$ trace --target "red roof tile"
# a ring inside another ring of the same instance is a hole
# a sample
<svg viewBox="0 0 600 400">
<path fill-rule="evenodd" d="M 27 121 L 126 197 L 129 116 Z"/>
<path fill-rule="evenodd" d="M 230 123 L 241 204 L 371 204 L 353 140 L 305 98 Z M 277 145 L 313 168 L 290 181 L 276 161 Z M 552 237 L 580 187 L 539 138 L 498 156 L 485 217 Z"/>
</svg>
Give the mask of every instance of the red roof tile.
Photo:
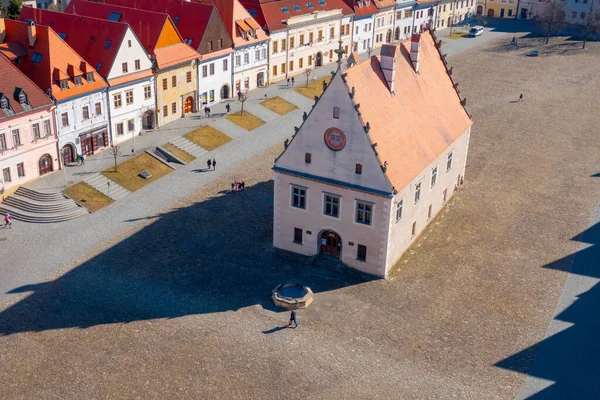
<svg viewBox="0 0 600 400">
<path fill-rule="evenodd" d="M 368 15 L 372 15 L 378 12 L 378 9 L 373 1 L 369 0 L 367 5 L 367 0 L 344 0 L 346 4 L 352 8 L 354 12 L 356 17 L 366 16 Z"/>
<path fill-rule="evenodd" d="M 236 46 L 241 46 L 266 40 L 269 38 L 264 31 L 259 23 L 255 21 L 251 15 L 239 0 L 204 0 L 207 2 L 215 5 L 217 8 Z M 239 22 L 240 26 L 248 25 L 247 29 L 256 29 L 256 37 L 249 36 L 243 37 L 237 26 Z"/>
<path fill-rule="evenodd" d="M 410 41 L 400 44 L 395 52 L 397 56 L 394 88 L 395 96 L 391 95 L 380 65 L 380 56 L 373 56 L 371 59 L 351 67 L 346 72 L 347 87 L 355 89 L 354 101 L 360 105 L 361 119 L 370 125 L 369 134 L 373 143 L 377 143 L 377 151 L 381 162 L 388 162 L 387 174 L 397 191 L 406 186 L 471 126 L 472 122 L 462 105 L 431 34 L 427 32 L 421 36 L 419 75 L 416 75 L 410 60 Z"/>
<path fill-rule="evenodd" d="M 53 102 L 44 94 L 42 90 L 16 67 L 3 57 L 0 57 L 0 76 L 3 76 L 0 80 L 0 93 L 8 98 L 10 109 L 17 115 L 31 111 L 23 108 L 16 97 L 18 89 L 24 90 L 27 96 L 28 101 L 33 110 L 44 108 L 50 108 Z M 6 115 L 0 107 L 0 120 L 12 117 L 12 115 Z"/>
<path fill-rule="evenodd" d="M 165 68 L 185 62 L 193 60 L 201 56 L 196 51 L 186 44 L 181 43 L 165 47 L 157 48 L 155 50 L 156 61 L 160 69 L 161 68 Z"/>
<path fill-rule="evenodd" d="M 75 51 L 94 67 L 102 64 L 98 71 L 100 75 L 106 78 L 117 54 L 120 44 L 124 37 L 127 30 L 127 24 L 120 22 L 116 22 L 95 18 L 28 7 L 24 7 L 19 18 L 22 21 L 33 21 L 37 24 L 51 26 L 59 35 L 66 35 L 64 39 Z M 107 46 L 107 41 L 111 41 L 111 45 Z"/>
<path fill-rule="evenodd" d="M 66 75 L 70 65 L 79 67 L 84 60 L 49 27 L 41 25 L 35 25 L 36 35 L 36 40 L 33 47 L 29 46 L 28 37 L 28 24 L 24 22 L 5 19 L 6 35 L 5 43 L 19 43 L 27 50 L 27 56 L 19 58 L 18 68 L 24 73 L 39 87 L 45 91 L 51 89 L 53 98 L 60 100 L 90 92 L 96 91 L 107 86 L 99 74 L 93 71 L 94 81 L 89 82 L 83 78 L 83 84 L 78 86 Z M 61 77 L 68 80 L 68 89 L 61 90 L 58 82 L 55 78 L 55 68 Z"/>
</svg>

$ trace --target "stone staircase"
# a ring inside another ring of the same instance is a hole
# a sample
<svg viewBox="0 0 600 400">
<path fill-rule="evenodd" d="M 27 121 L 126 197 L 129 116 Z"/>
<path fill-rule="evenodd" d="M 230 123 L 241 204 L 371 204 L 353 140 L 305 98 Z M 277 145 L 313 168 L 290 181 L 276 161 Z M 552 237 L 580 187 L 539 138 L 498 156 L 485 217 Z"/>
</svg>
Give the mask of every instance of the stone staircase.
<svg viewBox="0 0 600 400">
<path fill-rule="evenodd" d="M 16 220 L 24 222 L 37 223 L 52 223 L 65 221 L 89 214 L 87 209 L 78 205 L 77 203 L 60 193 L 47 193 L 35 191 L 24 187 L 19 187 L 13 195 L 7 197 L 0 205 L 0 213 L 5 214 L 8 212 Z"/>
<path fill-rule="evenodd" d="M 169 143 L 183 151 L 197 158 L 204 154 L 208 152 L 207 150 L 202 147 L 197 145 L 191 141 L 183 137 L 178 138 L 173 140 Z"/>
<path fill-rule="evenodd" d="M 86 179 L 84 182 L 98 191 L 102 193 L 108 197 L 116 201 L 122 198 L 131 192 L 124 188 L 115 182 L 109 179 L 100 173 L 95 173 Z M 106 182 L 110 182 L 110 189 L 108 183 Z"/>
</svg>

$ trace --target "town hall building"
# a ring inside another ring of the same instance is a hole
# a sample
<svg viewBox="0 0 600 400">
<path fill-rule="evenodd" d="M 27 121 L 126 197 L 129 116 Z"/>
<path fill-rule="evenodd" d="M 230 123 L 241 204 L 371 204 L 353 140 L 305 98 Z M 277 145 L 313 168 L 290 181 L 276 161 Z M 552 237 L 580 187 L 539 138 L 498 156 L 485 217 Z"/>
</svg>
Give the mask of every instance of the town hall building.
<svg viewBox="0 0 600 400">
<path fill-rule="evenodd" d="M 330 257 L 337 257 L 345 264 L 366 273 L 386 277 L 404 253 L 463 182 L 472 121 L 461 100 L 433 36 L 428 31 L 398 45 L 383 44 L 380 55 L 357 64 L 342 72 L 338 69 L 332 80 L 282 154 L 276 159 L 274 167 L 274 247 L 306 255 L 324 254 Z"/>
</svg>

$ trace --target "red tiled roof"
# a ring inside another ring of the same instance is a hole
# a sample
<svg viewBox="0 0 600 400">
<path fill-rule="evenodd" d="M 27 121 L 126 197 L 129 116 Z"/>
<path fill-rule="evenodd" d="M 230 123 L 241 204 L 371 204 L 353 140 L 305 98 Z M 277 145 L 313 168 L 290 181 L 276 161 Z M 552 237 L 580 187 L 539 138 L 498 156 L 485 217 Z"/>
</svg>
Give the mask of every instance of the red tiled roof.
<svg viewBox="0 0 600 400">
<path fill-rule="evenodd" d="M 50 26 L 59 34 L 66 35 L 64 40 L 81 56 L 95 68 L 101 62 L 100 75 L 106 78 L 117 54 L 120 44 L 124 37 L 127 30 L 127 24 L 120 22 L 116 22 L 95 18 L 28 7 L 24 7 L 19 18 L 22 21 L 33 21 L 37 24 Z M 107 47 L 107 41 L 111 41 L 111 45 Z"/>
<path fill-rule="evenodd" d="M 49 108 L 52 106 L 52 102 L 35 83 L 34 83 L 16 67 L 3 57 L 0 57 L 0 75 L 3 79 L 0 79 L 0 92 L 8 98 L 10 107 L 14 112 L 17 115 L 27 112 L 15 97 L 17 89 L 21 89 L 25 91 L 29 103 L 33 110 L 46 107 Z M 0 120 L 11 117 L 11 115 L 5 115 L 0 107 Z"/>
<path fill-rule="evenodd" d="M 392 7 L 395 7 L 396 5 L 396 1 L 394 0 L 374 0 L 374 2 L 377 8 L 380 9 Z"/>
<path fill-rule="evenodd" d="M 337 9 L 341 9 L 343 15 L 353 15 L 353 10 L 342 0 L 324 0 L 322 5 L 318 0 L 283 0 L 257 3 L 256 1 L 246 0 L 242 3 L 247 9 L 256 11 L 259 14 L 254 18 L 265 23 L 270 31 L 275 31 L 286 28 L 285 21 L 295 16 L 310 14 L 316 11 L 325 11 Z M 313 4 L 310 9 L 307 4 Z"/>
<path fill-rule="evenodd" d="M 157 48 L 155 50 L 156 61 L 160 69 L 161 68 L 165 68 L 198 58 L 201 56 L 193 49 L 185 43 L 181 43 L 165 47 Z"/>
<path fill-rule="evenodd" d="M 177 29 L 183 38 L 192 40 L 190 46 L 197 50 L 199 46 L 212 13 L 216 10 L 214 5 L 178 0 L 163 0 L 159 1 L 151 0 L 103 0 L 103 3 L 117 6 L 135 8 L 143 10 L 168 14 L 174 22 Z"/>
<path fill-rule="evenodd" d="M 35 25 L 36 33 L 36 41 L 33 47 L 29 46 L 28 37 L 28 24 L 24 22 L 5 19 L 6 35 L 5 43 L 19 43 L 27 50 L 27 56 L 19 58 L 18 68 L 24 73 L 39 87 L 44 91 L 51 89 L 53 98 L 60 100 L 101 89 L 107 86 L 99 74 L 94 71 L 94 82 L 88 82 L 84 77 L 82 85 L 78 86 L 66 75 L 70 65 L 79 67 L 84 60 L 49 27 L 41 25 Z M 68 89 L 61 90 L 58 81 L 54 78 L 55 70 L 59 70 L 58 74 L 65 79 L 68 79 Z M 41 57 L 38 62 L 31 61 L 34 55 Z"/>
<path fill-rule="evenodd" d="M 374 1 L 369 0 L 368 5 L 365 0 L 344 0 L 346 4 L 352 8 L 354 12 L 357 17 L 365 16 L 374 14 L 378 12 L 378 9 L 374 3 Z"/>
<path fill-rule="evenodd" d="M 115 13 L 122 14 L 118 22 L 124 22 L 130 25 L 130 26 L 146 50 L 148 54 L 153 54 L 162 30 L 167 21 L 168 17 L 167 13 L 159 13 L 143 10 L 115 5 L 79 0 L 72 0 L 67 7 L 65 11 L 67 13 L 87 16 L 104 20 L 108 20 L 111 13 Z"/>
<path fill-rule="evenodd" d="M 217 8 L 226 26 L 228 31 L 237 47 L 266 40 L 269 38 L 260 26 L 265 26 L 258 24 L 239 0 L 205 0 L 209 3 L 214 4 Z M 241 26 L 247 25 L 247 30 L 256 29 L 256 37 L 247 36 L 247 40 L 242 36 L 237 26 L 238 24 Z"/>
<path fill-rule="evenodd" d="M 472 122 L 462 105 L 431 34 L 427 32 L 421 36 L 419 75 L 416 75 L 410 59 L 410 41 L 400 44 L 395 52 L 397 56 L 394 88 L 395 96 L 391 95 L 380 65 L 380 56 L 373 56 L 371 59 L 351 67 L 346 72 L 347 87 L 355 89 L 354 101 L 360 105 L 361 119 L 370 125 L 369 134 L 373 143 L 377 143 L 377 152 L 382 163 L 387 162 L 387 174 L 397 191 L 406 186 L 471 126 Z"/>
<path fill-rule="evenodd" d="M 0 52 L 6 57 L 10 60 L 14 60 L 18 57 L 27 56 L 27 50 L 19 43 L 12 42 L 10 43 L 4 43 L 0 44 Z"/>
</svg>

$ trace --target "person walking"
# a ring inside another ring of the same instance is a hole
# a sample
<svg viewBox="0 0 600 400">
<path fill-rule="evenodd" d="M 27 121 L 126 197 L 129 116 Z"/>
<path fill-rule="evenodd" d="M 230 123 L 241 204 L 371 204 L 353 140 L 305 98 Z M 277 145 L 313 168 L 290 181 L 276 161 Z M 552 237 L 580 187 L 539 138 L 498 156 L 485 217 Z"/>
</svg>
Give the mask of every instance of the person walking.
<svg viewBox="0 0 600 400">
<path fill-rule="evenodd" d="M 292 86 L 294 86 L 295 82 L 294 76 L 293 78 L 292 76 L 291 81 Z"/>
<path fill-rule="evenodd" d="M 209 171 L 210 170 L 212 165 L 212 163 L 210 159 L 207 161 L 207 166 Z"/>
<path fill-rule="evenodd" d="M 290 83 L 290 78 L 287 78 L 287 84 L 289 87 Z"/>
<path fill-rule="evenodd" d="M 214 158 L 212 161 L 213 170 L 216 169 L 216 161 Z"/>
<path fill-rule="evenodd" d="M 245 188 L 245 183 L 246 182 L 242 181 L 241 180 L 240 185 L 241 190 L 244 190 Z"/>
<path fill-rule="evenodd" d="M 228 102 L 226 105 L 226 113 L 229 113 L 231 108 L 230 104 Z"/>
<path fill-rule="evenodd" d="M 231 185 L 231 191 L 234 191 L 235 189 L 235 182 L 232 182 Z"/>
<path fill-rule="evenodd" d="M 288 325 L 288 327 L 292 325 L 293 322 L 295 324 L 294 328 L 297 328 L 298 326 L 298 324 L 296 318 L 296 314 L 294 310 L 292 310 L 290 315 L 290 319 Z"/>
<path fill-rule="evenodd" d="M 523 98 L 523 94 L 521 93 L 519 97 L 519 102 L 523 102 L 524 101 Z"/>
<path fill-rule="evenodd" d="M 241 101 L 242 96 L 242 92 L 240 91 L 238 91 L 238 100 Z"/>
<path fill-rule="evenodd" d="M 211 116 L 211 109 L 208 107 L 205 108 L 205 109 L 207 116 L 207 118 L 210 118 Z"/>
<path fill-rule="evenodd" d="M 4 228 L 8 227 L 12 228 L 12 218 L 8 212 L 7 212 L 4 218 L 5 224 Z"/>
</svg>

